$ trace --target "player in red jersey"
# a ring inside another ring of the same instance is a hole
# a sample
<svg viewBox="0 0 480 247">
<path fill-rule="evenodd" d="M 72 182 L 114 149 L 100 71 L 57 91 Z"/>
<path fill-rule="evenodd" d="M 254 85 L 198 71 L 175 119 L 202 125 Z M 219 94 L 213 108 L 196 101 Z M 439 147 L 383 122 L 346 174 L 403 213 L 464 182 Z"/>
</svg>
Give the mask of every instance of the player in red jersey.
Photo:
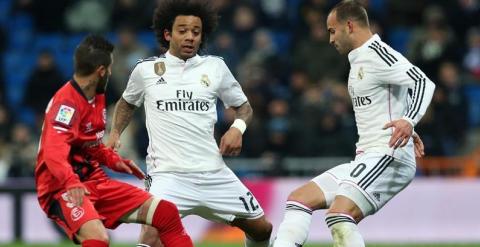
<svg viewBox="0 0 480 247">
<path fill-rule="evenodd" d="M 109 178 L 99 166 L 103 165 L 115 171 L 132 174 L 142 180 L 145 174 L 131 161 L 121 158 L 117 153 L 102 144 L 106 120 L 105 97 L 104 93 L 111 71 L 113 45 L 100 36 L 90 35 L 83 40 L 76 49 L 74 58 L 75 68 L 73 78 L 57 91 L 47 107 L 35 171 L 36 185 L 39 202 L 43 211 L 63 229 L 71 239 L 85 247 L 103 247 L 109 244 L 106 228 L 112 229 L 123 223 L 131 223 L 148 224 L 158 229 L 160 239 L 166 247 L 188 247 L 193 246 L 191 239 L 185 232 L 175 205 L 170 202 L 152 197 L 149 193 L 128 184 Z"/>
</svg>

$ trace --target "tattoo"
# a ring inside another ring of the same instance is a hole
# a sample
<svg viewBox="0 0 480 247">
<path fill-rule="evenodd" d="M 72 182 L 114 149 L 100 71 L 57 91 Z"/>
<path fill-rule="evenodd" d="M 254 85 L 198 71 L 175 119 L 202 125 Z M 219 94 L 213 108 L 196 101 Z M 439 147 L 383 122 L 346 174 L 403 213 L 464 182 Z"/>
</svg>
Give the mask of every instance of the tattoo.
<svg viewBox="0 0 480 247">
<path fill-rule="evenodd" d="M 115 132 L 116 133 L 120 136 L 121 134 L 128 125 L 132 118 L 135 111 L 137 107 L 134 105 L 130 104 L 127 102 L 122 98 L 120 98 L 115 107 L 115 109 L 113 117 L 113 122 L 111 132 Z"/>
<path fill-rule="evenodd" d="M 236 113 L 236 118 L 244 120 L 247 125 L 251 122 L 253 114 L 253 110 L 251 106 L 248 101 L 247 101 L 240 106 L 235 108 L 234 109 Z"/>
</svg>

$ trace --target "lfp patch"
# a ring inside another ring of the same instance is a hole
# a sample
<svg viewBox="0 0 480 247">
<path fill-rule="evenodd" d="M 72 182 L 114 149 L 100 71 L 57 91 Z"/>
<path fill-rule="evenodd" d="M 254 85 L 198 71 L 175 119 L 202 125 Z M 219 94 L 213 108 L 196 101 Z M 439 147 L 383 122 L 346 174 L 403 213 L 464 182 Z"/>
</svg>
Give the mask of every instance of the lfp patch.
<svg viewBox="0 0 480 247">
<path fill-rule="evenodd" d="M 59 110 L 55 119 L 55 121 L 68 125 L 69 125 L 74 114 L 75 110 L 74 108 L 65 105 L 61 105 Z"/>
</svg>

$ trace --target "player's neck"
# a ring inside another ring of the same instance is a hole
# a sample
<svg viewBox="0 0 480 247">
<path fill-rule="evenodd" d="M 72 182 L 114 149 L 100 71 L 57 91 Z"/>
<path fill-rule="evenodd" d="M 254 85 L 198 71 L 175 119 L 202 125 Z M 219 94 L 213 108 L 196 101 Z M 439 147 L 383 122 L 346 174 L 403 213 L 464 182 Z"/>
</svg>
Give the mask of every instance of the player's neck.
<svg viewBox="0 0 480 247">
<path fill-rule="evenodd" d="M 73 77 L 74 77 L 74 79 L 77 83 L 88 100 L 90 100 L 94 98 L 96 94 L 96 90 L 98 82 L 98 78 L 97 80 L 93 75 L 89 76 L 79 76 L 75 74 Z"/>
<path fill-rule="evenodd" d="M 355 49 L 361 46 L 370 39 L 373 35 L 370 29 L 361 29 L 356 33 L 356 36 L 353 40 L 353 49 Z"/>
</svg>

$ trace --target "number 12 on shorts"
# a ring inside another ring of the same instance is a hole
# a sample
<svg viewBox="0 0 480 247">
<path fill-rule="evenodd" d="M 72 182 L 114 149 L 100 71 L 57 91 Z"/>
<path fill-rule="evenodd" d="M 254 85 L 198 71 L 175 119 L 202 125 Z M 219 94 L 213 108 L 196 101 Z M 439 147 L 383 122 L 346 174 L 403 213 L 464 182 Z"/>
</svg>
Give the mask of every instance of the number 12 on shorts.
<svg viewBox="0 0 480 247">
<path fill-rule="evenodd" d="M 259 208 L 259 206 L 255 204 L 254 199 L 254 198 L 251 192 L 248 192 L 247 191 L 246 196 L 240 196 L 239 199 L 243 204 L 247 212 L 249 212 L 253 211 L 253 212 Z"/>
</svg>

